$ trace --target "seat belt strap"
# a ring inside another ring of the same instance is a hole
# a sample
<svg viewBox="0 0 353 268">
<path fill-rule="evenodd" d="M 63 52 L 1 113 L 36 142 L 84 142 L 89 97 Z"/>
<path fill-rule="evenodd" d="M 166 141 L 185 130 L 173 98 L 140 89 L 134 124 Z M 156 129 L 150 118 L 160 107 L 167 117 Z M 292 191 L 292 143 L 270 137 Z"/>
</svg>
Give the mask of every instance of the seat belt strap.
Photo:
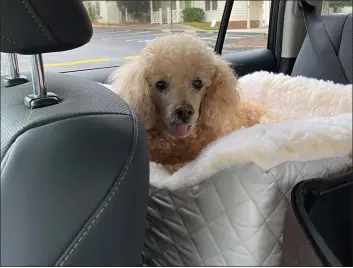
<svg viewBox="0 0 353 268">
<path fill-rule="evenodd" d="M 316 56 L 324 77 L 328 80 L 334 81 L 336 83 L 347 84 L 348 82 L 341 65 L 338 57 L 331 40 L 321 19 L 314 6 L 310 5 L 307 1 L 299 0 L 299 7 L 302 9 L 305 23 L 306 30 Z"/>
</svg>

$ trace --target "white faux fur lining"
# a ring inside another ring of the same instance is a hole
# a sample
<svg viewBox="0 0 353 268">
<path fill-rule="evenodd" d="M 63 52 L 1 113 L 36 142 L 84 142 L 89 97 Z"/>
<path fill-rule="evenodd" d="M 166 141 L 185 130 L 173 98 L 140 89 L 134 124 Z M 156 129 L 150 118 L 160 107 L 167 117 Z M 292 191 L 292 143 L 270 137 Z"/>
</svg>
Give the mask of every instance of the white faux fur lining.
<svg viewBox="0 0 353 268">
<path fill-rule="evenodd" d="M 168 174 L 161 166 L 151 162 L 151 169 L 150 184 L 158 188 L 167 188 L 171 190 L 192 186 L 197 184 L 221 170 L 237 164 L 252 162 L 256 164 L 264 170 L 267 170 L 277 165 L 287 161 L 306 161 L 341 156 L 345 156 L 350 154 L 352 150 L 352 114 L 345 114 L 332 117 L 307 119 L 289 122 L 290 121 L 273 124 L 267 124 L 257 125 L 251 128 L 238 130 L 208 146 L 199 156 L 196 160 L 190 163 L 172 175 Z"/>
<path fill-rule="evenodd" d="M 277 74 L 260 71 L 244 76 L 239 79 L 239 86 L 238 90 L 245 96 L 252 100 L 263 104 L 278 116 L 281 121 L 286 120 L 291 120 L 318 117 L 325 117 L 347 113 L 352 113 L 352 85 L 346 85 L 336 84 L 330 81 L 326 81 L 308 78 L 300 76 L 298 77 L 292 77 L 282 74 Z"/>
<path fill-rule="evenodd" d="M 151 163 L 150 184 L 158 188 L 166 188 L 172 190 L 195 185 L 223 169 L 238 164 L 253 162 L 264 170 L 268 170 L 286 161 L 306 161 L 351 155 L 352 149 L 352 85 L 341 85 L 314 79 L 302 77 L 292 77 L 281 74 L 274 74 L 262 71 L 247 75 L 239 79 L 239 90 L 243 97 L 262 103 L 277 115 L 282 122 L 257 125 L 250 128 L 244 128 L 236 131 L 206 147 L 197 159 L 182 168 L 172 175 L 165 171 L 161 165 Z"/>
</svg>

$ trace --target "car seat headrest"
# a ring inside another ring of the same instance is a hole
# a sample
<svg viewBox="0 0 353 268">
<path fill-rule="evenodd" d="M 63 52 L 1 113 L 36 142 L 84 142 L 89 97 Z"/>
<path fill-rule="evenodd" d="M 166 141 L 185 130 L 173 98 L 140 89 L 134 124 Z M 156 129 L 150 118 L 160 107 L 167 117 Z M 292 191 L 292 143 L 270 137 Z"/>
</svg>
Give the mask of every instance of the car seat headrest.
<svg viewBox="0 0 353 268">
<path fill-rule="evenodd" d="M 82 46 L 90 41 L 93 33 L 91 22 L 82 1 L 72 0 L 1 0 L 1 7 L 0 11 L 1 21 L 1 52 L 10 53 L 27 54 L 37 54 L 70 50 Z"/>
</svg>

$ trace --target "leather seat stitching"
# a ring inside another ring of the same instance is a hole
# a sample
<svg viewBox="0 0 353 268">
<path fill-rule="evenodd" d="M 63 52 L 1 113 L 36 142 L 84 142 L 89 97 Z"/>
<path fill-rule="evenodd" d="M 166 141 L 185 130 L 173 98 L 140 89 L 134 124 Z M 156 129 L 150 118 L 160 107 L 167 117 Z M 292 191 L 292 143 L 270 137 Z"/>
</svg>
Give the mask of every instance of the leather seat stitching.
<svg viewBox="0 0 353 268">
<path fill-rule="evenodd" d="M 43 33 L 47 38 L 50 42 L 51 40 L 51 39 L 49 35 L 48 34 L 37 20 L 34 16 L 27 4 L 26 4 L 24 0 L 20 1 L 23 3 L 25 7 L 28 11 L 28 12 L 34 21 Z"/>
<path fill-rule="evenodd" d="M 133 116 L 134 123 L 136 131 L 136 136 L 132 153 L 129 159 L 128 163 L 120 180 L 116 186 L 114 188 L 112 192 L 103 206 L 93 219 L 92 221 L 78 239 L 77 241 L 65 257 L 63 261 L 61 262 L 59 266 L 63 266 L 65 263 L 72 255 L 83 240 L 83 239 L 89 232 L 92 227 L 97 221 L 98 219 L 111 202 L 112 199 L 119 188 L 121 184 L 125 178 L 126 175 L 136 151 L 137 144 L 139 132 L 138 125 L 134 111 L 133 112 L 130 106 L 129 108 L 130 111 Z"/>
<path fill-rule="evenodd" d="M 17 46 L 19 46 L 19 45 L 16 41 L 12 40 L 9 38 L 2 36 L 1 35 L 2 39 L 3 39 Z"/>
</svg>

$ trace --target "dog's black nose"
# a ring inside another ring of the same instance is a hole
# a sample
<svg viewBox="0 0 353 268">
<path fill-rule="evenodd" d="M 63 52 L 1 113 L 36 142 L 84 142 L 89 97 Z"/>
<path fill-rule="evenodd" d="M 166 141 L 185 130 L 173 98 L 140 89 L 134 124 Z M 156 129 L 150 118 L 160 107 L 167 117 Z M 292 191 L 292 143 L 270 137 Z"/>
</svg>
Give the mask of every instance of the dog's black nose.
<svg viewBox="0 0 353 268">
<path fill-rule="evenodd" d="M 190 105 L 185 105 L 178 107 L 175 111 L 177 118 L 183 122 L 188 122 L 186 121 L 190 120 L 194 113 L 194 110 L 192 106 Z"/>
</svg>

